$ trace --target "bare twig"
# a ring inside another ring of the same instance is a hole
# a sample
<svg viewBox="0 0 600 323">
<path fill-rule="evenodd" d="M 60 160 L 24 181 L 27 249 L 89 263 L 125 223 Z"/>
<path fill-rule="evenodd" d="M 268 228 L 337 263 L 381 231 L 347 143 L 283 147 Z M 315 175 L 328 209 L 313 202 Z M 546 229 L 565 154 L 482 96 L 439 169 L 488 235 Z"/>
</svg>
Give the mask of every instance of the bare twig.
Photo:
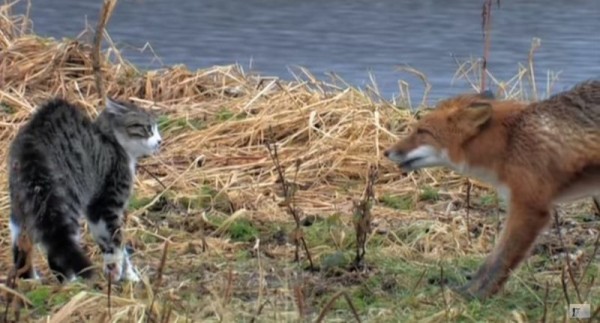
<svg viewBox="0 0 600 323">
<path fill-rule="evenodd" d="M 356 255 L 354 265 L 357 269 L 363 267 L 364 258 L 366 251 L 367 236 L 371 231 L 371 212 L 372 202 L 374 199 L 374 192 L 373 187 L 378 175 L 378 167 L 371 165 L 368 172 L 366 187 L 362 197 L 360 201 L 354 203 L 354 221 L 356 236 Z"/>
<path fill-rule="evenodd" d="M 566 284 L 566 275 L 564 265 L 561 270 L 561 284 L 564 296 L 566 301 L 566 304 L 571 304 L 570 298 L 568 292 L 568 290 Z"/>
<path fill-rule="evenodd" d="M 539 38 L 535 38 L 532 40 L 532 44 L 528 55 L 528 69 L 531 86 L 531 88 L 533 92 L 533 101 L 538 100 L 538 95 L 537 86 L 535 78 L 534 59 L 534 54 L 537 49 L 541 46 L 541 41 Z"/>
<path fill-rule="evenodd" d="M 315 322 L 315 323 L 319 323 L 322 322 L 326 314 L 330 311 L 332 306 L 337 299 L 343 295 L 348 304 L 356 320 L 360 323 L 361 321 L 360 317 L 357 312 L 355 307 L 347 293 L 345 291 L 341 291 L 337 293 L 327 302 L 327 303 L 319 315 Z"/>
<path fill-rule="evenodd" d="M 231 300 L 231 298 L 233 294 L 233 284 L 234 280 L 233 271 L 232 267 L 229 267 L 229 270 L 227 276 L 227 284 L 224 293 L 223 300 L 223 304 L 228 304 Z"/>
<path fill-rule="evenodd" d="M 170 322 L 170 318 L 173 311 L 172 307 L 168 301 L 165 301 L 164 306 L 165 310 L 162 313 L 160 321 L 161 323 L 165 323 Z"/>
<path fill-rule="evenodd" d="M 165 190 L 167 190 L 168 189 L 166 185 L 155 175 L 151 172 L 143 165 L 136 165 L 140 168 L 146 173 L 150 176 L 155 180 L 156 180 L 159 185 Z"/>
<path fill-rule="evenodd" d="M 254 323 L 256 320 L 261 314 L 263 310 L 266 305 L 272 303 L 268 300 L 267 300 L 263 302 L 259 307 L 256 314 L 254 315 L 250 321 L 250 323 Z"/>
<path fill-rule="evenodd" d="M 161 258 L 160 264 L 158 270 L 157 276 L 155 284 L 155 288 L 158 288 L 162 282 L 162 277 L 166 263 L 167 256 L 169 244 L 169 240 L 166 240 L 164 244 L 163 251 Z"/>
<path fill-rule="evenodd" d="M 27 272 L 33 270 L 32 255 L 33 249 L 33 245 L 27 232 L 26 224 L 22 224 L 21 231 L 17 239 L 18 258 L 8 275 L 6 285 L 9 289 L 17 290 L 17 278 Z M 10 296 L 7 295 L 6 305 L 4 313 L 4 321 L 8 321 L 8 314 L 11 303 L 15 306 L 15 315 L 20 314 L 16 308 L 21 300 L 10 294 Z M 17 269 L 17 265 L 24 261 L 23 267 Z"/>
<path fill-rule="evenodd" d="M 589 322 L 593 322 L 596 321 L 596 317 L 600 317 L 600 304 L 595 310 L 591 317 L 590 316 Z"/>
<path fill-rule="evenodd" d="M 424 73 L 413 68 L 408 66 L 404 66 L 397 69 L 400 72 L 406 72 L 414 75 L 420 79 L 424 85 L 424 90 L 420 106 L 423 107 L 427 106 L 427 100 L 432 87 L 425 74 Z"/>
<path fill-rule="evenodd" d="M 108 317 L 110 318 L 112 317 L 111 308 L 111 304 L 112 286 L 112 275 L 108 274 L 110 275 L 107 275 L 107 309 Z"/>
<path fill-rule="evenodd" d="M 466 182 L 467 182 L 466 203 L 466 212 L 467 232 L 467 238 L 470 245 L 471 243 L 471 231 L 470 214 L 471 204 L 470 202 L 471 198 L 472 182 L 467 178 Z"/>
<path fill-rule="evenodd" d="M 595 210 L 595 214 L 600 217 L 600 199 L 595 197 L 593 198 L 593 202 Z"/>
<path fill-rule="evenodd" d="M 573 271 L 571 267 L 570 258 L 569 252 L 566 249 L 560 228 L 560 227 L 557 210 L 555 208 L 554 213 L 555 223 L 556 225 L 558 237 L 561 244 L 561 248 L 565 251 L 566 257 L 567 266 L 569 277 L 574 286 L 576 293 L 577 296 L 579 301 L 582 302 L 582 298 L 579 290 L 579 286 L 577 282 L 574 277 Z"/>
<path fill-rule="evenodd" d="M 445 312 L 446 319 L 448 322 L 449 318 L 449 306 L 447 298 L 446 299 L 445 288 L 444 273 L 443 266 L 440 265 L 440 281 L 442 298 L 444 302 Z"/>
<path fill-rule="evenodd" d="M 594 244 L 594 249 L 591 256 L 582 273 L 579 282 L 580 285 L 582 281 L 590 267 L 592 263 L 595 259 L 599 249 L 600 249 L 600 234 L 598 234 L 596 240 Z M 590 284 L 590 290 L 592 285 L 594 284 Z M 592 279 L 594 279 L 594 276 L 592 276 Z"/>
<path fill-rule="evenodd" d="M 417 281 L 411 290 L 411 295 L 413 295 L 418 287 L 421 283 L 427 271 L 427 269 L 424 269 L 420 275 Z"/>
<path fill-rule="evenodd" d="M 544 305 L 543 311 L 543 315 L 541 321 L 542 322 L 546 322 L 547 311 L 548 307 L 549 286 L 549 284 L 550 283 L 546 282 L 545 290 L 544 301 L 543 305 Z"/>
<path fill-rule="evenodd" d="M 294 287 L 294 299 L 295 299 L 298 310 L 299 316 L 302 322 L 303 320 L 304 322 L 305 310 L 305 306 L 304 295 L 302 291 L 302 289 L 300 285 L 298 285 Z"/>
<path fill-rule="evenodd" d="M 299 250 L 301 244 L 309 262 L 310 270 L 314 270 L 314 265 L 306 241 L 305 241 L 299 214 L 294 202 L 295 188 L 290 188 L 289 184 L 285 178 L 283 169 L 280 162 L 276 144 L 271 144 L 272 137 L 273 132 L 271 126 L 269 129 L 271 136 L 271 140 L 266 141 L 265 145 L 276 169 L 280 182 L 281 182 L 284 198 L 283 204 L 287 207 L 288 213 L 291 214 L 296 224 L 296 228 L 292 234 L 292 239 L 296 247 L 295 252 L 295 261 L 299 262 Z M 301 164 L 301 160 L 296 160 L 296 177 L 297 175 Z"/>
<path fill-rule="evenodd" d="M 484 47 L 482 63 L 481 78 L 481 86 L 480 90 L 481 92 L 485 91 L 486 87 L 486 80 L 487 64 L 489 56 L 489 51 L 491 43 L 491 37 L 490 33 L 491 25 L 491 16 L 492 0 L 485 0 L 482 9 L 482 29 L 484 40 Z"/>
<path fill-rule="evenodd" d="M 152 317 L 152 313 L 158 290 L 162 282 L 162 277 L 166 263 L 167 256 L 169 243 L 169 240 L 166 240 L 164 244 L 163 251 L 157 273 L 156 280 L 152 288 L 153 290 L 152 295 L 152 299 L 149 308 L 149 312 L 147 318 L 148 323 Z"/>
<path fill-rule="evenodd" d="M 116 4 L 117 0 L 104 0 L 104 1 L 95 33 L 94 40 L 94 49 L 92 53 L 92 65 L 93 71 L 95 78 L 97 91 L 101 101 L 102 107 L 105 103 L 105 92 L 102 81 L 101 69 L 100 56 L 101 48 L 101 44 L 105 27 L 112 13 Z"/>
</svg>

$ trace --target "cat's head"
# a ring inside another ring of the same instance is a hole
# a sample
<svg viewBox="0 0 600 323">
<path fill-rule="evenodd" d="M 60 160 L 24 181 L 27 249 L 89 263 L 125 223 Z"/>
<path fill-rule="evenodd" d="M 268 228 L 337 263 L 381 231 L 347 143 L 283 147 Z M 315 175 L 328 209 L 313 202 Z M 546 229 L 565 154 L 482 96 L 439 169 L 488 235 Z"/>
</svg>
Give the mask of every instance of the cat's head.
<svg viewBox="0 0 600 323">
<path fill-rule="evenodd" d="M 132 103 L 121 101 L 114 99 L 106 98 L 106 107 L 98 117 L 97 121 L 103 130 L 112 132 L 119 143 L 127 152 L 131 157 L 138 158 L 154 154 L 159 150 L 162 139 L 158 129 L 156 118 L 149 112 L 139 107 Z"/>
</svg>

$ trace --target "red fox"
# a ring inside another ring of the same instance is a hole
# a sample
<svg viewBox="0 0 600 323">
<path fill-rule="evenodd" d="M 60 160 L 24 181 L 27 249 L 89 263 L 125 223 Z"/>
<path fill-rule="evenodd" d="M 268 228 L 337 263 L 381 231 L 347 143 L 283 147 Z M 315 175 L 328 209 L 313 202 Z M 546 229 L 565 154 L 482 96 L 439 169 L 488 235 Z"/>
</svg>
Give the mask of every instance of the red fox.
<svg viewBox="0 0 600 323">
<path fill-rule="evenodd" d="M 468 284 L 454 289 L 465 297 L 483 299 L 493 296 L 500 290 L 510 275 L 527 256 L 540 232 L 545 230 L 551 219 L 550 211 L 556 203 L 568 202 L 587 197 L 592 197 L 596 205 L 600 205 L 600 81 L 582 82 L 569 90 L 534 103 L 495 99 L 489 91 L 477 94 L 462 94 L 440 102 L 437 107 L 417 121 L 410 134 L 385 150 L 384 156 L 397 164 L 406 172 L 428 167 L 448 167 L 464 175 L 472 176 L 495 186 L 508 205 L 506 225 L 496 246 Z"/>
</svg>

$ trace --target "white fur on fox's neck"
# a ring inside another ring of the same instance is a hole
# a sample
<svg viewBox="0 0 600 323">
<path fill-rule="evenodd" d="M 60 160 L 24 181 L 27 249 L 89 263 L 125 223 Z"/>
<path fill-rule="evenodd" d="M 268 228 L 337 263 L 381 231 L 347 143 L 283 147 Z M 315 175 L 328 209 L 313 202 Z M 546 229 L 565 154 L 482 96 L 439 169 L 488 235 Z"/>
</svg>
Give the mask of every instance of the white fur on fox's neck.
<svg viewBox="0 0 600 323">
<path fill-rule="evenodd" d="M 400 165 L 407 171 L 414 171 L 422 168 L 439 167 L 447 167 L 465 176 L 470 176 L 494 186 L 497 190 L 500 197 L 508 203 L 510 203 L 510 189 L 503 183 L 499 179 L 496 173 L 488 169 L 481 167 L 474 167 L 465 162 L 457 163 L 451 160 L 447 149 L 439 150 L 430 145 L 423 145 L 414 149 L 403 155 L 393 152 L 391 152 L 388 158 Z"/>
</svg>

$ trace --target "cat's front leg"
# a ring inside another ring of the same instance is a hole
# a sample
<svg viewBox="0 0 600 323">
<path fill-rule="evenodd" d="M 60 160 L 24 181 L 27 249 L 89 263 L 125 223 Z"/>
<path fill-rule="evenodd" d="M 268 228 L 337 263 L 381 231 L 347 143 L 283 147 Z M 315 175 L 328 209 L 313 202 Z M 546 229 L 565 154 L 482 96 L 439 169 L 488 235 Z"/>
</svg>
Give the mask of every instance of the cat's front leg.
<svg viewBox="0 0 600 323">
<path fill-rule="evenodd" d="M 122 247 L 116 250 L 112 253 L 104 253 L 104 268 L 105 274 L 110 275 L 112 281 L 118 281 L 122 280 L 135 282 L 139 282 L 140 278 L 136 271 L 137 271 L 131 262 L 130 257 L 128 253 L 126 248 Z"/>
<path fill-rule="evenodd" d="M 123 266 L 124 270 L 121 277 L 127 281 L 138 282 L 141 280 L 138 274 L 136 269 L 131 262 L 129 252 L 128 254 L 127 248 L 123 248 L 124 257 L 123 258 Z"/>
<path fill-rule="evenodd" d="M 124 206 L 124 202 L 119 203 L 113 196 L 101 197 L 88 207 L 88 226 L 94 239 L 103 253 L 103 266 L 105 274 L 110 275 L 112 281 L 119 281 L 123 279 L 136 282 L 140 280 L 135 268 L 131 263 L 128 252 L 123 244 L 122 232 L 123 216 L 122 210 Z"/>
</svg>

